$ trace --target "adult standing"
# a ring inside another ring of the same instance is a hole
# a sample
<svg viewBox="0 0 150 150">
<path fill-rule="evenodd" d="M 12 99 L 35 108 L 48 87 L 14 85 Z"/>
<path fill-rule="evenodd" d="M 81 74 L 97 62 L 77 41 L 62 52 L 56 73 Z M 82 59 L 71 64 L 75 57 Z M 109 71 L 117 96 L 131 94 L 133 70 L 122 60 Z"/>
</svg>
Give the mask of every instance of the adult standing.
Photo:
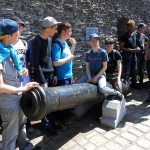
<svg viewBox="0 0 150 150">
<path fill-rule="evenodd" d="M 53 70 L 51 62 L 51 39 L 48 37 L 52 37 L 57 31 L 57 26 L 58 22 L 52 17 L 49 16 L 45 18 L 44 19 L 42 23 L 42 29 L 40 32 L 40 34 L 36 35 L 32 40 L 31 52 L 32 58 L 32 65 L 34 69 L 34 81 L 37 81 L 41 86 L 46 88 L 46 87 L 50 86 L 51 78 L 51 77 Z"/>
<path fill-rule="evenodd" d="M 44 19 L 42 23 L 42 29 L 39 34 L 34 37 L 31 41 L 30 45 L 31 49 L 31 53 L 30 56 L 32 56 L 32 66 L 34 70 L 33 76 L 34 80 L 35 81 L 39 83 L 42 87 L 46 88 L 50 86 L 52 86 L 52 81 L 53 81 L 55 85 L 57 80 L 55 77 L 53 79 L 53 68 L 51 60 L 51 41 L 50 37 L 51 37 L 57 32 L 57 28 L 58 22 L 52 17 L 49 16 L 45 18 Z M 51 134 L 56 134 L 56 132 L 53 127 L 54 125 L 52 114 L 47 114 L 42 120 L 42 121 L 47 132 Z"/>
<path fill-rule="evenodd" d="M 19 38 L 20 35 L 18 30 L 19 30 L 17 22 L 14 21 L 9 19 L 4 19 L 0 21 L 0 74 L 0 112 L 2 119 L 2 125 L 3 129 L 2 134 L 2 150 L 15 150 L 16 146 L 16 141 L 20 150 L 31 150 L 34 148 L 33 147 L 29 140 L 26 136 L 26 127 L 25 129 L 26 118 L 23 113 L 20 107 L 20 97 L 19 93 L 21 92 L 25 92 L 38 85 L 39 84 L 35 82 L 31 82 L 27 83 L 24 87 L 21 87 L 22 75 L 22 67 L 20 64 L 20 62 L 17 54 L 13 48 L 14 47 L 10 44 L 15 44 L 18 42 Z"/>
<path fill-rule="evenodd" d="M 144 70 L 145 62 L 144 58 L 145 54 L 145 44 L 147 43 L 145 43 L 147 40 L 147 38 L 144 33 L 145 33 L 146 25 L 144 23 L 140 23 L 138 26 L 138 31 L 136 33 L 136 44 L 140 49 L 140 50 L 136 52 L 137 60 L 137 76 L 138 74 L 140 78 L 139 79 L 139 88 L 142 88 L 143 86 Z"/>
<path fill-rule="evenodd" d="M 52 43 L 52 60 L 55 72 L 55 74 L 57 77 L 58 83 L 57 81 L 57 86 L 69 85 L 73 83 L 73 76 L 72 65 L 72 61 L 74 57 L 74 53 L 76 45 L 76 41 L 75 40 L 72 36 L 72 26 L 67 22 L 63 22 L 65 23 L 60 23 L 58 26 L 57 32 L 53 38 Z M 62 120 L 69 117 L 70 113 L 70 111 L 69 109 L 67 110 L 60 111 L 56 113 L 59 120 Z M 68 45 L 67 40 L 70 42 L 71 46 L 71 47 Z"/>
<path fill-rule="evenodd" d="M 24 85 L 29 82 L 30 82 L 30 78 L 29 73 L 27 66 L 27 53 L 28 45 L 26 41 L 20 38 L 19 38 L 18 42 L 14 45 L 13 45 L 15 50 L 16 50 L 17 53 L 20 60 L 21 64 L 23 68 L 26 73 L 26 76 L 23 77 L 22 85 Z M 25 26 L 24 22 L 18 17 L 17 16 L 13 16 L 12 15 L 11 20 L 13 20 L 17 22 L 19 26 L 19 30 L 20 34 L 20 36 Z M 31 124 L 28 118 L 27 121 L 26 127 L 27 129 L 30 128 Z"/>
<path fill-rule="evenodd" d="M 26 41 L 21 39 L 20 37 L 18 41 L 14 46 L 14 50 L 15 49 L 18 55 L 23 68 L 28 72 L 26 69 L 27 69 L 27 64 L 26 55 L 28 47 L 28 45 Z M 25 26 L 24 22 L 18 17 L 17 16 L 13 16 L 12 18 L 11 16 L 11 20 L 13 20 L 17 22 L 19 26 L 19 31 L 21 36 L 22 31 Z M 24 85 L 29 82 L 30 82 L 30 80 L 29 73 L 28 75 L 24 77 L 24 79 L 22 83 Z"/>
<path fill-rule="evenodd" d="M 122 78 L 123 78 L 125 82 L 130 82 L 129 77 L 130 79 L 130 73 L 131 75 L 132 83 L 132 87 L 136 87 L 136 72 L 135 74 L 137 67 L 137 61 L 136 52 L 141 49 L 138 46 L 137 48 L 136 41 L 136 33 L 134 32 L 135 30 L 135 21 L 133 20 L 129 20 L 127 24 L 127 31 L 121 38 L 120 44 L 120 48 L 122 51 L 122 58 L 123 70 L 122 74 L 123 72 Z"/>
<path fill-rule="evenodd" d="M 147 102 L 149 103 L 150 101 L 150 38 L 146 44 L 146 48 L 145 55 L 146 65 L 149 82 L 148 85 L 148 91 L 149 93 L 148 97 L 144 102 L 148 103 Z"/>
<path fill-rule="evenodd" d="M 63 85 L 68 85 L 72 83 L 73 72 L 72 71 L 72 60 L 74 57 L 74 53 L 76 45 L 76 43 L 75 39 L 71 37 L 72 35 L 72 27 L 69 23 L 65 22 L 58 25 L 58 27 L 56 35 L 54 37 L 55 39 L 53 40 L 52 49 L 52 57 L 53 65 L 55 69 L 55 75 L 57 76 L 58 82 L 57 84 L 58 86 Z M 71 49 L 69 46 L 66 40 L 69 40 L 71 44 Z"/>
</svg>

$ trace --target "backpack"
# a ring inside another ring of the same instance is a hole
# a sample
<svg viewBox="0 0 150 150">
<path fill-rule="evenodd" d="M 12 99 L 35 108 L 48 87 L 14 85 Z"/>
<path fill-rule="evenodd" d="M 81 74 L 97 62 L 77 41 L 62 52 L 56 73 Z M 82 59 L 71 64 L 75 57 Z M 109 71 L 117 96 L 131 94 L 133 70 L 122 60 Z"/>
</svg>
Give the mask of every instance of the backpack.
<svg viewBox="0 0 150 150">
<path fill-rule="evenodd" d="M 55 43 L 57 43 L 59 46 L 61 50 L 61 55 L 63 52 L 63 47 L 60 41 L 56 40 L 52 42 L 52 44 Z"/>
<path fill-rule="evenodd" d="M 35 38 L 34 36 L 30 41 L 29 40 L 26 56 L 27 54 L 26 59 L 27 57 L 27 63 L 30 65 L 32 65 L 32 45 Z M 52 42 L 52 44 L 55 43 L 57 43 L 61 49 L 61 55 L 63 52 L 63 47 L 60 41 L 56 40 Z M 51 46 L 50 43 L 50 38 L 48 38 L 48 48 L 51 49 L 50 46 Z"/>
<path fill-rule="evenodd" d="M 26 56 L 27 64 L 30 65 L 32 64 L 32 43 L 35 37 L 34 37 L 28 42 L 28 46 Z"/>
<path fill-rule="evenodd" d="M 33 62 L 32 56 L 33 58 L 32 53 L 32 49 L 33 43 L 36 37 L 36 36 L 32 38 L 29 42 L 27 51 L 26 56 L 27 62 L 29 73 L 30 75 L 32 80 L 34 80 L 34 69 L 32 64 L 33 64 L 32 60 Z M 47 54 L 44 58 L 43 61 L 45 64 L 45 66 L 44 66 L 40 69 L 44 72 L 53 72 L 54 70 L 51 59 L 50 60 L 51 50 L 51 40 L 52 39 L 48 38 Z M 41 40 L 38 40 L 38 41 L 41 46 Z"/>
</svg>

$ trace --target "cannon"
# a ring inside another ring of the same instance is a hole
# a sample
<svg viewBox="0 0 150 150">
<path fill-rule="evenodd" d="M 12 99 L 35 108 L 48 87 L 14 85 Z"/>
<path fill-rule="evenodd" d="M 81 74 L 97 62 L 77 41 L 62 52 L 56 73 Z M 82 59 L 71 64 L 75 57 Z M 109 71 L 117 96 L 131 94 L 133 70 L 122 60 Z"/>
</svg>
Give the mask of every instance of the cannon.
<svg viewBox="0 0 150 150">
<path fill-rule="evenodd" d="M 48 113 L 66 109 L 78 107 L 76 106 L 86 106 L 87 103 L 91 106 L 95 103 L 103 103 L 102 108 L 102 117 L 100 117 L 101 124 L 102 124 L 109 127 L 116 128 L 119 123 L 123 118 L 126 114 L 126 109 L 125 105 L 126 101 L 125 101 L 124 97 L 117 99 L 117 97 L 114 98 L 113 96 L 110 97 L 105 99 L 105 95 L 99 92 L 96 85 L 88 83 L 79 83 L 81 84 L 76 84 L 63 86 L 44 88 L 40 87 L 40 86 L 22 94 L 22 96 L 20 104 L 24 113 L 31 121 L 34 120 L 39 120 L 43 118 Z M 129 90 L 129 86 L 123 85 L 123 93 L 127 92 Z M 79 109 L 76 110 L 79 111 Z"/>
<path fill-rule="evenodd" d="M 81 83 L 79 84 L 75 84 L 71 85 L 54 87 L 44 88 L 40 87 L 40 86 L 24 93 L 22 95 L 20 104 L 23 111 L 26 116 L 31 120 L 38 120 L 42 119 L 45 115 L 51 112 L 53 112 L 66 109 L 73 108 L 80 105 L 90 103 L 99 103 L 104 101 L 104 95 L 98 91 L 97 86 L 93 84 L 87 83 Z"/>
</svg>

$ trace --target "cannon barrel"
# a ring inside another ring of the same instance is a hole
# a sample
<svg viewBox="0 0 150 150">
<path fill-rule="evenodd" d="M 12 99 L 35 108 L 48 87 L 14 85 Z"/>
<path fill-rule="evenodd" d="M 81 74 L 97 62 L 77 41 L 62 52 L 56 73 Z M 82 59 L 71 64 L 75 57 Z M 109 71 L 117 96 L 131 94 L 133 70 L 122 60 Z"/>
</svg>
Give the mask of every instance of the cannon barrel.
<svg viewBox="0 0 150 150">
<path fill-rule="evenodd" d="M 89 83 L 79 83 L 81 84 L 76 84 L 63 86 L 44 88 L 40 87 L 40 86 L 22 94 L 21 100 L 20 105 L 21 103 L 21 107 L 25 115 L 31 120 L 38 120 L 42 119 L 45 115 L 51 112 L 53 112 L 66 109 L 73 108 L 82 104 L 91 103 L 99 103 L 103 101 L 104 99 L 104 95 L 98 91 L 97 86 Z"/>
</svg>

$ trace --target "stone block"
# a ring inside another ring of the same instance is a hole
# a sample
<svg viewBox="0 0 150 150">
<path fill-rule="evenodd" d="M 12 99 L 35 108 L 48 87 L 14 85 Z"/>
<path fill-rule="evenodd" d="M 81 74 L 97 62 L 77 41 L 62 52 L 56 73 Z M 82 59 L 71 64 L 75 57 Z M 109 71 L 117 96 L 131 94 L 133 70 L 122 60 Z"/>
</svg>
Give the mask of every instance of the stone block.
<svg viewBox="0 0 150 150">
<path fill-rule="evenodd" d="M 108 100 L 106 99 L 103 104 L 102 109 L 102 117 L 100 119 L 101 124 L 105 126 L 111 127 L 112 128 L 116 128 L 117 126 L 126 114 L 126 105 L 125 107 L 126 102 L 124 98 L 121 99 L 123 100 L 116 100 L 118 99 L 112 100 Z"/>
</svg>

